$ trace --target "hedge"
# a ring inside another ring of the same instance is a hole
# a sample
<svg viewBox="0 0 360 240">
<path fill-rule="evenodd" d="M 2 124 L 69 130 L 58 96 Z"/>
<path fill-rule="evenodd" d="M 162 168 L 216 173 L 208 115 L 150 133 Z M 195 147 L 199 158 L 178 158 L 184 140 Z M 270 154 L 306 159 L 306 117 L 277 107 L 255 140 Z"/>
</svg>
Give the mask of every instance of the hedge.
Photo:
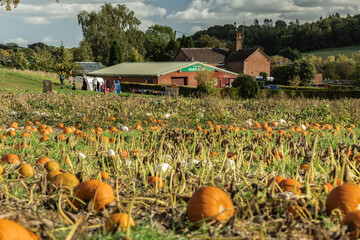
<svg viewBox="0 0 360 240">
<path fill-rule="evenodd" d="M 360 98 L 360 91 L 338 90 L 319 89 L 309 88 L 304 87 L 298 90 L 292 89 L 273 90 L 271 89 L 261 89 L 260 94 L 260 98 L 280 97 L 297 98 L 295 97 L 314 98 L 328 99 L 345 98 Z M 130 92 L 134 89 L 149 89 L 157 91 L 165 91 L 165 87 L 168 85 L 149 84 L 143 83 L 138 83 L 122 82 L 121 85 L 121 90 L 124 92 Z M 237 88 L 223 88 L 221 89 L 217 88 L 215 94 L 216 96 L 224 98 L 227 97 L 234 99 L 239 99 Z M 198 88 L 187 86 L 179 86 L 179 94 L 186 97 L 190 96 L 195 97 L 199 96 Z"/>
</svg>

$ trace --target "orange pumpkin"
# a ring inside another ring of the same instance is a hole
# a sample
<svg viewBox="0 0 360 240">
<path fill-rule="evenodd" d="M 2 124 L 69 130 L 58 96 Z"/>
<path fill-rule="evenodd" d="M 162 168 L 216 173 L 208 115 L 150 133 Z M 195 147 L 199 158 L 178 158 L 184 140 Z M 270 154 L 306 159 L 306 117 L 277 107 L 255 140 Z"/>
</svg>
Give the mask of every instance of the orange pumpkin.
<svg viewBox="0 0 360 240">
<path fill-rule="evenodd" d="M 194 193 L 189 201 L 187 211 L 189 220 L 192 222 L 196 222 L 201 220 L 205 218 L 208 221 L 212 220 L 216 220 L 220 221 L 229 220 L 234 214 L 234 208 L 233 204 L 231 200 L 228 196 L 222 189 L 212 186 L 208 186 L 206 187 L 202 187 Z"/>
<path fill-rule="evenodd" d="M 53 178 L 57 175 L 61 174 L 63 172 L 57 171 L 51 171 L 47 173 L 46 177 L 48 181 L 52 181 Z"/>
<path fill-rule="evenodd" d="M 38 164 L 44 164 L 51 161 L 50 158 L 46 157 L 42 157 L 40 158 L 35 162 Z"/>
<path fill-rule="evenodd" d="M 267 186 L 270 186 L 274 181 L 275 179 L 275 182 L 279 185 L 281 181 L 285 180 L 287 178 L 285 178 L 281 176 L 278 176 L 271 178 L 268 182 Z"/>
<path fill-rule="evenodd" d="M 51 181 L 52 183 L 57 184 L 68 187 L 74 187 L 78 185 L 79 184 L 79 180 L 78 179 L 75 175 L 68 173 L 62 173 L 54 176 Z"/>
<path fill-rule="evenodd" d="M 328 182 L 324 184 L 323 187 L 324 190 L 326 194 L 330 193 L 334 188 L 331 183 L 328 183 Z"/>
<path fill-rule="evenodd" d="M 39 141 L 42 142 L 48 141 L 50 138 L 48 136 L 44 136 L 40 138 Z"/>
<path fill-rule="evenodd" d="M 360 236 L 360 229 L 359 231 L 360 223 L 360 210 L 356 210 L 358 211 L 353 211 L 347 214 L 346 214 L 341 223 L 341 227 L 344 226 L 348 226 L 347 233 L 350 239 L 358 239 Z"/>
<path fill-rule="evenodd" d="M 21 164 L 18 168 L 20 174 L 24 177 L 30 177 L 34 175 L 34 171 L 31 165 L 29 164 L 23 163 L 25 164 Z"/>
<path fill-rule="evenodd" d="M 148 183 L 153 185 L 157 184 L 155 183 L 158 182 L 158 186 L 159 188 L 163 188 L 165 184 L 163 180 L 159 177 L 154 176 L 150 176 L 148 179 Z"/>
<path fill-rule="evenodd" d="M 59 171 L 60 169 L 60 167 L 58 163 L 54 161 L 49 161 L 45 163 L 45 167 L 48 172 L 53 171 Z"/>
<path fill-rule="evenodd" d="M 9 127 L 12 128 L 17 129 L 18 127 L 18 123 L 14 122 L 10 124 Z"/>
<path fill-rule="evenodd" d="M 297 194 L 301 194 L 301 192 L 302 184 L 299 182 L 293 179 L 285 179 L 280 182 L 279 185 L 283 192 L 289 191 L 293 192 Z"/>
<path fill-rule="evenodd" d="M 114 226 L 117 226 L 120 230 L 121 231 L 125 231 L 128 225 L 129 215 L 125 213 L 116 213 L 118 214 L 113 214 L 105 223 L 106 229 L 109 230 L 113 229 Z M 130 217 L 130 226 L 133 227 L 135 226 L 134 218 Z"/>
<path fill-rule="evenodd" d="M 41 238 L 18 223 L 14 221 L 6 219 L 0 219 L 0 239 L 13 240 L 36 240 Z"/>
<path fill-rule="evenodd" d="M 19 164 L 20 162 L 20 160 L 18 156 L 14 154 L 7 154 L 3 156 L 1 160 L 3 162 L 14 164 Z"/>
<path fill-rule="evenodd" d="M 70 134 L 74 131 L 71 127 L 67 127 L 63 129 L 63 133 L 66 134 Z"/>
<path fill-rule="evenodd" d="M 110 180 L 111 179 L 109 173 L 108 173 L 104 171 L 100 171 L 100 176 L 103 181 L 108 180 Z"/>
<path fill-rule="evenodd" d="M 348 213 L 352 211 L 359 210 L 360 204 L 360 187 L 354 184 L 345 184 L 334 188 L 329 194 L 326 201 L 326 210 L 328 214 L 331 214 L 332 210 L 336 209 L 337 208 L 345 212 L 346 213 Z"/>
<path fill-rule="evenodd" d="M 114 201 L 114 193 L 113 189 L 109 184 L 96 180 L 90 180 L 83 182 L 74 188 L 73 192 L 75 197 L 76 197 L 73 202 L 73 204 L 77 207 L 79 207 L 81 203 L 80 202 L 75 199 L 78 198 L 84 201 L 89 201 L 93 200 L 94 208 L 94 210 L 98 211 L 102 209 L 108 204 Z"/>
</svg>

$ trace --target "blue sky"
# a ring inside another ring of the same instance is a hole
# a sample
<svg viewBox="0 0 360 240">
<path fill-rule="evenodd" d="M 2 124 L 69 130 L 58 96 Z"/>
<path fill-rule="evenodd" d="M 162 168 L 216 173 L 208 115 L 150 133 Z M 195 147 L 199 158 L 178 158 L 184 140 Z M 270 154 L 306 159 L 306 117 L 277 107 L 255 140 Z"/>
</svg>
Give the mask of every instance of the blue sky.
<svg viewBox="0 0 360 240">
<path fill-rule="evenodd" d="M 255 18 L 262 22 L 266 18 L 271 18 L 274 22 L 280 19 L 289 22 L 299 18 L 300 23 L 317 20 L 321 16 L 325 17 L 336 12 L 344 16 L 348 13 L 352 15 L 360 13 L 360 7 L 359 0 L 242 0 L 116 0 L 118 1 L 108 0 L 107 3 L 116 4 L 124 4 L 131 10 L 135 11 L 135 16 L 142 21 L 140 29 L 144 31 L 150 26 L 154 24 L 167 25 L 180 32 L 191 34 L 199 30 L 205 29 L 210 26 L 236 23 L 241 24 L 245 22 L 248 25 L 252 24 Z M 92 11 L 98 11 L 105 1 L 91 0 L 60 0 L 58 4 L 55 0 L 21 0 L 19 6 L 11 11 L 5 11 L 5 7 L 0 7 L 0 43 L 15 42 L 22 46 L 37 42 L 41 42 L 58 47 L 63 42 L 66 47 L 77 47 L 82 37 L 81 29 L 77 22 L 77 15 L 81 10 Z"/>
</svg>

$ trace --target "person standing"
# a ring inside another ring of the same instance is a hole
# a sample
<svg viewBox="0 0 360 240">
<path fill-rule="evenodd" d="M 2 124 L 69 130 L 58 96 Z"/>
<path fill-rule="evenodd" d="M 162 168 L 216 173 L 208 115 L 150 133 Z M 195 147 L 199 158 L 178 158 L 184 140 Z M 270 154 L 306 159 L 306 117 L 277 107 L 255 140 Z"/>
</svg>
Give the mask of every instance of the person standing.
<svg viewBox="0 0 360 240">
<path fill-rule="evenodd" d="M 63 89 L 65 76 L 64 77 L 64 72 L 61 72 L 60 79 L 61 85 L 61 89 Z"/>
</svg>

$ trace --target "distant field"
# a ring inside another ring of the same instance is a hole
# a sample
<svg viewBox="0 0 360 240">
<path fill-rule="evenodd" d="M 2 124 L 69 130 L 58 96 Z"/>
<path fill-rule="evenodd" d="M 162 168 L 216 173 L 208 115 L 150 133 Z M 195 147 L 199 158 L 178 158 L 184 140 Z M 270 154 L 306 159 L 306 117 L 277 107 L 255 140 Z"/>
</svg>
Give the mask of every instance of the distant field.
<svg viewBox="0 0 360 240">
<path fill-rule="evenodd" d="M 360 45 L 354 45 L 356 46 L 351 46 L 335 48 L 330 48 L 315 50 L 316 51 L 303 52 L 302 54 L 306 56 L 307 55 L 312 54 L 318 57 L 322 57 L 324 59 L 328 57 L 329 56 L 335 56 L 339 54 L 345 55 L 350 57 L 352 54 L 357 52 L 360 51 Z"/>
</svg>

